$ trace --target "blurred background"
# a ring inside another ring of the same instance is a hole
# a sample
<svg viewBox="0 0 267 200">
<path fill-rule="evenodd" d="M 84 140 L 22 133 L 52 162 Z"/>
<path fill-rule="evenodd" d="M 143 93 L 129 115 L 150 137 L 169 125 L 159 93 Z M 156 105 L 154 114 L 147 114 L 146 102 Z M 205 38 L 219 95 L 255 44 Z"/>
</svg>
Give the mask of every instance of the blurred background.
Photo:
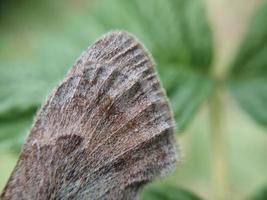
<svg viewBox="0 0 267 200">
<path fill-rule="evenodd" d="M 17 160 L 22 145 L 37 109 L 51 90 L 63 77 L 78 57 L 90 44 L 107 31 L 117 29 L 124 29 L 134 34 L 148 49 L 156 60 L 159 73 L 171 102 L 178 128 L 177 137 L 183 156 L 175 171 L 168 176 L 149 185 L 141 195 L 141 199 L 257 199 L 267 199 L 267 130 L 267 1 L 253 0 L 131 0 L 57 0 L 38 1 L 0 0 L 0 191 L 3 189 Z"/>
</svg>

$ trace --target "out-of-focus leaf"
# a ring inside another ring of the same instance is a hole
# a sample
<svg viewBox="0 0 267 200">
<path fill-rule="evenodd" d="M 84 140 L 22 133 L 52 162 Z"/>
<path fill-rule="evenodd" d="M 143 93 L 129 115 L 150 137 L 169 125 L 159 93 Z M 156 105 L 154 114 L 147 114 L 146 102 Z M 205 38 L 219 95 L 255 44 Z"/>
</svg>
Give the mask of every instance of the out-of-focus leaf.
<svg viewBox="0 0 267 200">
<path fill-rule="evenodd" d="M 173 185 L 168 185 L 160 183 L 154 183 L 149 185 L 144 189 L 144 190 L 141 197 L 142 200 L 201 200 L 201 198 L 191 192 Z"/>
<path fill-rule="evenodd" d="M 250 200 L 266 200 L 267 198 L 267 187 L 265 187 L 263 188 L 257 192 L 257 193 L 252 195 L 252 196 L 247 199 Z"/>
<path fill-rule="evenodd" d="M 1 121 L 0 122 L 0 141 L 1 141 L 0 145 L 0 149 L 5 149 L 5 150 L 9 149 L 13 151 L 19 152 L 20 150 L 21 145 L 24 140 L 24 139 L 27 134 L 29 128 L 32 122 L 32 119 L 31 114 L 30 116 L 20 117 L 17 119 L 10 120 L 6 121 L 5 120 Z"/>
<path fill-rule="evenodd" d="M 56 35 L 53 37 L 48 34 L 47 35 L 33 36 L 30 35 L 18 44 L 13 41 L 6 40 L 6 49 L 0 47 L 0 131 L 0 144 L 2 141 L 6 147 L 7 141 L 14 141 L 16 149 L 22 142 L 22 139 L 31 124 L 31 120 L 37 109 L 45 99 L 48 93 L 64 75 L 78 56 L 81 50 L 72 45 L 69 41 L 63 39 Z M 18 48 L 27 46 L 26 50 Z M 2 123 L 2 119 L 6 119 L 4 123 Z M 13 55 L 14 50 L 17 55 Z M 28 123 L 23 123 L 25 119 Z M 25 54 L 22 58 L 21 54 Z"/>
<path fill-rule="evenodd" d="M 16 151 L 17 154 L 20 151 L 21 145 L 30 127 L 33 120 L 33 116 L 37 109 L 37 107 L 32 107 L 25 110 L 16 109 L 12 110 L 10 110 L 6 113 L 1 113 L 0 118 L 0 150 L 2 149 Z"/>
<path fill-rule="evenodd" d="M 1 174 L 0 183 L 0 188 L 1 192 L 2 190 L 6 184 L 7 181 L 13 169 L 16 164 L 17 160 L 17 156 L 12 153 L 8 151 L 1 151 L 1 148 L 0 151 L 0 164 L 1 162 L 0 169 Z"/>
<path fill-rule="evenodd" d="M 210 95 L 212 88 L 212 83 L 206 76 L 177 69 L 175 67 L 169 66 L 167 71 L 161 73 L 161 77 L 164 85 L 167 91 L 167 93 L 173 106 L 173 111 L 175 116 L 177 120 L 178 126 L 180 130 L 183 130 L 189 122 L 201 103 Z"/>
<path fill-rule="evenodd" d="M 258 122 L 263 125 L 267 127 L 267 26 L 266 22 L 267 16 L 267 1 L 265 1 L 263 5 L 260 6 L 255 15 L 250 26 L 237 55 L 232 65 L 230 87 L 233 94 L 242 107 Z"/>
<path fill-rule="evenodd" d="M 64 75 L 75 60 L 76 49 L 68 42 L 58 38 L 55 34 L 55 38 L 47 36 L 40 36 L 36 42 L 33 35 L 30 41 L 22 41 L 22 46 L 27 46 L 27 49 L 21 52 L 17 48 L 17 54 L 23 53 L 26 54 L 24 58 L 14 56 L 12 54 L 13 49 L 6 49 L 6 54 L 2 59 L 0 54 L 1 59 L 0 66 L 0 115 L 16 109 L 22 111 L 34 106 L 39 106 L 48 93 Z M 7 59 L 8 55 L 12 58 Z M 0 53 L 1 53 L 2 48 L 0 48 Z"/>
</svg>

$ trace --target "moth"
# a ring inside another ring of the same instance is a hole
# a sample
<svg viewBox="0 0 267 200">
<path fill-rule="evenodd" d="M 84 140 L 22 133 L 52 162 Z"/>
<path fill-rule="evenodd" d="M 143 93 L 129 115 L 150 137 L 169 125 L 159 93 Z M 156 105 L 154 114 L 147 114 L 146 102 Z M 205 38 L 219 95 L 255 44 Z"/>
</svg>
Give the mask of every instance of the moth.
<svg viewBox="0 0 267 200">
<path fill-rule="evenodd" d="M 154 62 L 148 52 L 132 35 L 123 31 L 114 31 L 106 34 L 98 40 L 83 53 L 68 72 L 64 79 L 52 93 L 38 112 L 33 125 L 22 149 L 21 155 L 1 196 L 2 200 L 18 200 L 75 199 L 107 199 L 114 200 L 127 199 L 131 200 L 138 198 L 138 192 L 146 184 L 157 176 L 163 176 L 173 169 L 178 158 L 174 136 L 174 124 L 169 105 L 155 70 Z"/>
</svg>

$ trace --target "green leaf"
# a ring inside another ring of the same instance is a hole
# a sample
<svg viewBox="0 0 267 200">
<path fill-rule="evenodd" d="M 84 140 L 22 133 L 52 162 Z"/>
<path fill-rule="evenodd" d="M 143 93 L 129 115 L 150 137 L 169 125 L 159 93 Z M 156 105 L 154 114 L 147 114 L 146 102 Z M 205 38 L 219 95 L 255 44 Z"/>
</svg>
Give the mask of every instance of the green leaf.
<svg viewBox="0 0 267 200">
<path fill-rule="evenodd" d="M 0 150 L 4 148 L 5 151 L 9 149 L 13 151 L 19 152 L 22 144 L 31 125 L 33 120 L 33 116 L 35 113 L 37 109 L 37 107 L 30 107 L 29 109 L 23 110 L 18 109 L 10 110 L 9 111 L 5 113 L 1 113 L 0 118 Z"/>
<path fill-rule="evenodd" d="M 3 151 L 2 152 L 0 148 L 0 164 L 1 162 L 0 169 L 1 173 L 0 184 L 0 190 L 2 191 L 4 188 L 14 167 L 15 167 L 17 160 L 17 156 L 13 153 L 5 150 Z"/>
<path fill-rule="evenodd" d="M 0 132 L 0 145 L 6 145 L 13 141 L 16 148 L 22 143 L 23 139 L 32 122 L 32 119 L 37 109 L 42 103 L 51 89 L 57 85 L 59 80 L 63 78 L 64 75 L 73 63 L 81 51 L 65 38 L 58 35 L 53 32 L 36 31 L 34 35 L 29 34 L 25 36 L 24 40 L 19 43 L 7 37 L 1 38 L 4 42 L 5 45 L 0 47 Z M 3 124 L 1 119 L 5 119 Z M 28 47 L 26 49 L 22 48 L 26 46 Z"/>
<path fill-rule="evenodd" d="M 230 86 L 232 93 L 241 106 L 254 120 L 263 125 L 267 127 L 267 26 L 266 22 L 267 16 L 267 0 L 261 5 L 260 5 L 254 17 L 247 33 L 244 38 L 236 57 L 232 65 L 230 76 Z"/>
<path fill-rule="evenodd" d="M 247 199 L 250 200 L 266 200 L 267 198 L 267 187 L 265 187 L 263 188 L 258 191 L 257 192 L 257 193 L 252 195 L 252 196 Z"/>
<path fill-rule="evenodd" d="M 32 119 L 31 114 L 30 116 L 20 117 L 18 119 L 0 120 L 0 149 L 4 149 L 5 150 L 9 149 L 13 151 L 19 152 L 22 144 L 27 134 L 29 128 L 32 122 Z"/>
<path fill-rule="evenodd" d="M 175 117 L 179 127 L 180 131 L 185 129 L 187 125 L 191 120 L 192 117 L 201 104 L 210 94 L 212 90 L 212 81 L 209 80 L 207 76 L 194 73 L 178 69 L 174 68 L 176 67 L 169 66 L 167 71 L 160 73 L 165 87 L 167 91 L 167 95 L 169 96 L 172 106 Z"/>
<path fill-rule="evenodd" d="M 141 199 L 144 200 L 201 200 L 201 198 L 194 194 L 186 190 L 173 185 L 158 183 L 154 183 L 145 187 L 145 188 L 142 194 L 141 195 Z"/>
</svg>

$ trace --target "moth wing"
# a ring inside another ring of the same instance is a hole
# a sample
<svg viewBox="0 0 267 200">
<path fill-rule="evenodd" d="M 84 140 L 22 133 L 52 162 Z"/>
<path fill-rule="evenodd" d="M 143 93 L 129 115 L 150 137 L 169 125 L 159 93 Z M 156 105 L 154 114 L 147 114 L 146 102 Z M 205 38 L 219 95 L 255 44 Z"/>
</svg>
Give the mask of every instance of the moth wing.
<svg viewBox="0 0 267 200">
<path fill-rule="evenodd" d="M 36 118 L 35 123 L 23 148 L 22 155 L 13 173 L 9 182 L 15 188 L 18 183 L 25 186 L 21 192 L 25 198 L 32 197 L 31 191 L 38 191 L 34 198 L 43 197 L 47 198 L 58 197 L 65 198 L 74 196 L 80 199 L 106 199 L 121 199 L 134 198 L 139 188 L 154 177 L 165 174 L 176 164 L 176 153 L 173 134 L 175 129 L 169 105 L 154 68 L 154 62 L 148 53 L 134 37 L 125 32 L 116 31 L 108 33 L 98 40 L 83 53 L 70 70 L 65 78 L 49 97 L 46 103 L 40 110 Z M 15 177 L 17 181 L 15 185 L 13 180 Z M 24 179 L 27 173 L 29 179 Z"/>
</svg>

